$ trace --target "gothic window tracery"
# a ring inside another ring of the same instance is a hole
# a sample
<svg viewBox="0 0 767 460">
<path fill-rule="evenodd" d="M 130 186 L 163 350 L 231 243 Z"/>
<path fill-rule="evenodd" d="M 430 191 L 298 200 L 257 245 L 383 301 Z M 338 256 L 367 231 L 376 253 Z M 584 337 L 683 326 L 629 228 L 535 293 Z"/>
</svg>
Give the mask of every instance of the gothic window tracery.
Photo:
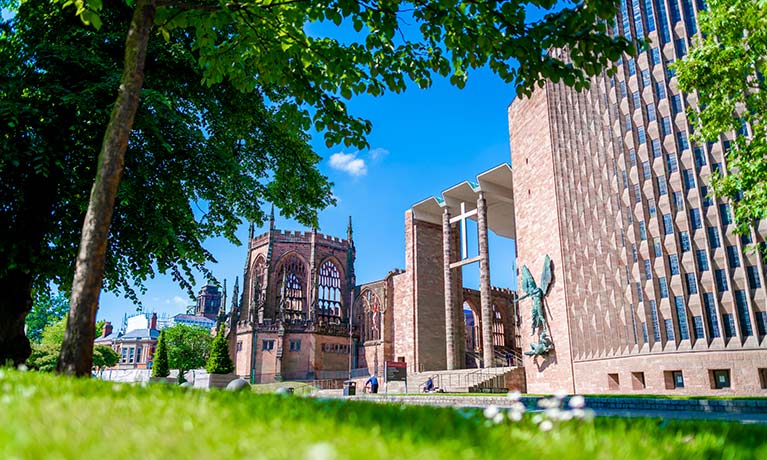
<svg viewBox="0 0 767 460">
<path fill-rule="evenodd" d="M 318 285 L 318 290 L 317 313 L 321 319 L 332 322 L 339 322 L 342 314 L 341 282 L 341 278 L 339 270 L 335 263 L 328 259 L 321 265 L 319 274 Z"/>
<path fill-rule="evenodd" d="M 493 323 L 492 329 L 493 333 L 493 345 L 496 346 L 503 347 L 506 345 L 505 340 L 505 335 L 503 319 L 501 313 L 497 308 L 495 304 L 492 305 Z"/>
<path fill-rule="evenodd" d="M 360 330 L 360 337 L 363 342 L 381 340 L 382 336 L 383 320 L 384 308 L 379 298 L 372 290 L 366 290 L 356 299 L 354 308 L 357 313 L 356 315 Z"/>
<path fill-rule="evenodd" d="M 302 261 L 296 255 L 290 255 L 283 264 L 279 274 L 280 284 L 280 289 L 278 295 L 278 306 L 282 310 L 285 321 L 300 321 L 306 319 L 306 295 L 305 291 L 306 269 Z"/>
<path fill-rule="evenodd" d="M 266 301 L 266 287 L 267 282 L 266 277 L 266 267 L 264 258 L 259 256 L 253 266 L 252 272 L 250 296 L 251 300 L 251 304 L 249 307 L 251 311 L 251 314 L 257 317 L 259 323 L 263 323 L 264 306 Z"/>
</svg>

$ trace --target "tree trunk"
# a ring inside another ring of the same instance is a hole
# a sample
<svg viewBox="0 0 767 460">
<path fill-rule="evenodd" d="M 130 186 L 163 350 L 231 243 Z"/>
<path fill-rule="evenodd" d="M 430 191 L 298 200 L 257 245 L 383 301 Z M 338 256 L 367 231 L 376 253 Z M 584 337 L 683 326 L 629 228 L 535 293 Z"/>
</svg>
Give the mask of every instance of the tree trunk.
<svg viewBox="0 0 767 460">
<path fill-rule="evenodd" d="M 32 287 L 32 275 L 21 270 L 10 270 L 0 281 L 0 291 L 2 295 L 0 299 L 0 367 L 4 365 L 9 361 L 14 365 L 24 363 L 31 353 L 31 346 L 24 329 L 26 315 L 30 311 L 32 303 L 31 293 Z"/>
<path fill-rule="evenodd" d="M 91 193 L 83 227 L 80 246 L 75 269 L 67 326 L 56 372 L 80 376 L 89 375 L 92 367 L 93 343 L 95 336 L 95 320 L 104 271 L 109 229 L 112 218 L 115 198 L 124 164 L 124 157 L 138 104 L 143 83 L 147 46 L 153 24 L 157 0 L 137 0 L 126 42 L 124 69 L 116 101 L 107 127 L 98 161 L 97 173 Z"/>
</svg>

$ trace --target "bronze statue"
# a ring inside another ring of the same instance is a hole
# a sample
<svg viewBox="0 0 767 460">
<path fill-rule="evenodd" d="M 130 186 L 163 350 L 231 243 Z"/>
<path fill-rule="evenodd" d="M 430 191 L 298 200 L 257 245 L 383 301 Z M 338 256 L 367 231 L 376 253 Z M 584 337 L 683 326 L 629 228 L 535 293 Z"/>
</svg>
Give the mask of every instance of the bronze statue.
<svg viewBox="0 0 767 460">
<path fill-rule="evenodd" d="M 544 331 L 541 335 L 538 343 L 531 344 L 531 351 L 524 352 L 525 355 L 530 356 L 536 356 L 545 354 L 553 348 L 553 344 L 547 334 Z"/>
<path fill-rule="evenodd" d="M 531 296 L 533 303 L 531 312 L 532 326 L 531 337 L 540 329 L 542 329 L 538 344 L 531 344 L 532 351 L 524 353 L 525 355 L 532 356 L 542 355 L 553 349 L 553 344 L 547 333 L 546 321 L 543 308 L 543 300 L 547 293 L 552 279 L 551 265 L 551 261 L 548 255 L 545 256 L 543 271 L 540 280 L 540 287 L 537 286 L 527 266 L 523 266 L 522 271 L 522 289 L 527 293 L 523 297 L 517 298 L 516 303 Z"/>
</svg>

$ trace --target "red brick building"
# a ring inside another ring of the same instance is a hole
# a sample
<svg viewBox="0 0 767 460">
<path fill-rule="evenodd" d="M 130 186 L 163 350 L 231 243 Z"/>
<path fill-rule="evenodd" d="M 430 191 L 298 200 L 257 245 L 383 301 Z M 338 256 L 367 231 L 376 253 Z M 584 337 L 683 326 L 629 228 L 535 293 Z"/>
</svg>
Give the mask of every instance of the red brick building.
<svg viewBox="0 0 767 460">
<path fill-rule="evenodd" d="M 692 144 L 685 109 L 696 104 L 695 95 L 679 93 L 670 63 L 684 55 L 690 38 L 698 33 L 693 2 L 671 0 L 675 16 L 667 16 L 663 2 L 622 3 L 616 32 L 628 36 L 646 36 L 652 45 L 635 59 L 624 57 L 615 76 L 593 78 L 591 90 L 579 93 L 550 81 L 528 99 L 515 100 L 508 109 L 516 207 L 518 265 L 528 265 L 536 274 L 547 253 L 553 262 L 554 280 L 547 298 L 547 314 L 555 349 L 545 357 L 525 361 L 528 392 L 545 393 L 561 389 L 581 393 L 637 393 L 767 395 L 767 297 L 764 262 L 758 254 L 743 252 L 748 244 L 765 242 L 767 222 L 761 221 L 743 238 L 735 234 L 730 203 L 710 197 L 709 176 L 715 171 L 727 174 L 725 153 L 735 133 L 707 145 Z M 529 324 L 529 304 L 522 303 L 523 324 Z"/>
<path fill-rule="evenodd" d="M 240 298 L 235 285 L 234 314 L 230 316 L 230 342 L 238 375 L 260 382 L 287 380 L 337 380 L 347 378 L 351 367 L 357 373 L 382 374 L 385 361 L 407 361 L 410 372 L 445 369 L 447 365 L 447 344 L 453 344 L 457 361 L 454 368 L 483 366 L 482 294 L 478 291 L 463 288 L 459 269 L 451 281 L 455 294 L 447 310 L 444 289 L 443 227 L 415 217 L 412 210 L 405 214 L 406 270 L 393 270 L 382 280 L 356 286 L 354 272 L 355 251 L 350 223 L 346 240 L 312 231 L 298 232 L 276 230 L 272 219 L 267 233 L 249 236 L 248 254 L 243 277 L 243 292 Z M 493 365 L 505 365 L 504 354 L 519 354 L 518 319 L 511 291 L 488 286 L 490 354 Z M 470 310 L 477 337 L 472 349 L 466 348 L 464 306 Z M 449 335 L 445 320 L 447 311 L 456 317 L 456 325 Z M 450 241 L 454 252 L 458 252 L 459 239 L 457 231 Z"/>
<path fill-rule="evenodd" d="M 235 308 L 230 323 L 230 342 L 238 375 L 259 383 L 286 380 L 338 379 L 346 375 L 353 363 L 349 316 L 355 284 L 354 267 L 355 253 L 350 220 L 347 238 L 341 239 L 313 231 L 305 232 L 276 230 L 272 215 L 269 232 L 259 235 L 249 234 L 248 251 L 244 272 L 242 297 L 238 297 L 238 286 L 235 286 L 234 301 Z"/>
</svg>

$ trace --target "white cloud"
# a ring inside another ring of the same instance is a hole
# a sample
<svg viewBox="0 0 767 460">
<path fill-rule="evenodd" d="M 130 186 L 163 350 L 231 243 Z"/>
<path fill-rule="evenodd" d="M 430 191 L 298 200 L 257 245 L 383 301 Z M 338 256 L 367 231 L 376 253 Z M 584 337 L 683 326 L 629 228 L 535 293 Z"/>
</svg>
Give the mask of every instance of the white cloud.
<svg viewBox="0 0 767 460">
<path fill-rule="evenodd" d="M 370 157 L 374 160 L 376 160 L 380 159 L 384 157 L 390 153 L 387 149 L 379 147 L 370 150 L 369 153 Z"/>
<path fill-rule="evenodd" d="M 170 299 L 165 299 L 165 304 L 169 304 L 168 305 L 172 304 L 178 307 L 186 307 L 190 302 L 189 300 L 177 295 Z"/>
<path fill-rule="evenodd" d="M 367 175 L 367 167 L 365 161 L 362 159 L 356 158 L 359 152 L 347 153 L 338 152 L 331 155 L 329 159 L 330 166 L 334 169 L 344 172 L 356 177 Z"/>
</svg>

